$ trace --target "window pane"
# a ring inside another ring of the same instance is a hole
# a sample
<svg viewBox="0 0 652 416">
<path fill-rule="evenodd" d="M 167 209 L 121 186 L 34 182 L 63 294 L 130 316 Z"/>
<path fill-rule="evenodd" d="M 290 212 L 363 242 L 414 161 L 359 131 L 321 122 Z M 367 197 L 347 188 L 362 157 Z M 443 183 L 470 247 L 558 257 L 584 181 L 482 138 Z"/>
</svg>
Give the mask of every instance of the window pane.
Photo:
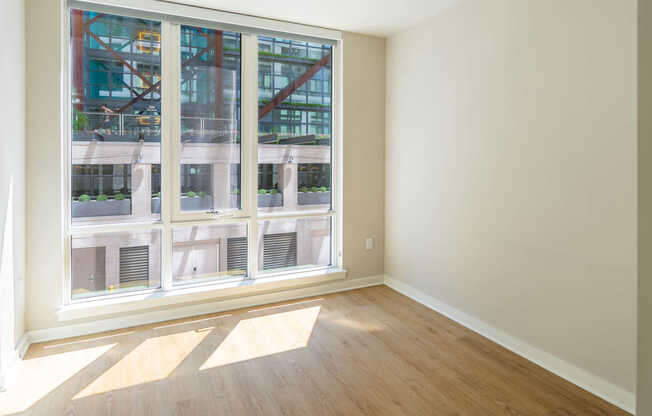
<svg viewBox="0 0 652 416">
<path fill-rule="evenodd" d="M 160 148 L 161 104 L 160 97 L 161 51 L 161 22 L 75 10 L 71 10 L 71 103 L 72 107 L 71 134 L 72 163 L 71 172 L 72 218 L 74 223 L 112 223 L 149 218 L 160 219 L 160 197 L 157 205 L 153 198 L 160 192 L 160 188 L 154 192 L 154 165 L 158 168 L 160 182 Z"/>
<path fill-rule="evenodd" d="M 240 209 L 240 164 L 241 160 L 240 141 L 240 34 L 182 25 L 181 30 L 181 184 L 181 211 L 196 211 Z"/>
<path fill-rule="evenodd" d="M 302 219 L 284 220 L 272 220 L 259 222 L 259 238 L 258 259 L 260 271 L 272 271 L 289 270 L 331 265 L 331 217 L 311 217 Z"/>
<path fill-rule="evenodd" d="M 328 209 L 331 205 L 331 134 L 332 128 L 331 113 L 331 78 L 332 50 L 331 46 L 260 36 L 258 40 L 259 50 L 258 98 L 259 110 L 258 141 L 259 170 L 258 191 L 258 207 L 260 212 L 277 211 L 299 211 L 305 209 Z"/>
<path fill-rule="evenodd" d="M 247 226 L 243 223 L 228 224 L 211 226 L 197 226 L 178 228 L 174 229 L 173 260 L 173 274 L 175 283 L 184 283 L 247 276 Z"/>
<path fill-rule="evenodd" d="M 160 231 L 156 230 L 151 231 L 104 233 L 72 238 L 72 298 L 77 299 L 160 287 L 161 254 Z"/>
</svg>

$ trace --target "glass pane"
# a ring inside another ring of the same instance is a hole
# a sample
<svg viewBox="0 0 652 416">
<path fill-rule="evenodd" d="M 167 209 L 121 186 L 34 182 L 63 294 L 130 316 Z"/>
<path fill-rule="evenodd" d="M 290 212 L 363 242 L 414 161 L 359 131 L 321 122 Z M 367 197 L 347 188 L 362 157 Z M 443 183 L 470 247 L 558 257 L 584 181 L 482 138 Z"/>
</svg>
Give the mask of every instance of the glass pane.
<svg viewBox="0 0 652 416">
<path fill-rule="evenodd" d="M 173 233 L 173 277 L 175 283 L 184 283 L 218 279 L 226 279 L 236 277 L 243 277 L 247 275 L 247 226 L 243 223 L 208 226 L 197 226 L 176 228 Z"/>
<path fill-rule="evenodd" d="M 160 233 L 159 229 L 149 231 L 104 233 L 76 237 L 72 237 L 72 299 L 77 299 L 160 287 L 161 256 Z"/>
<path fill-rule="evenodd" d="M 161 188 L 154 190 L 154 170 L 157 169 L 160 183 L 161 73 L 161 22 L 75 10 L 71 10 L 71 102 L 72 108 L 71 133 L 71 173 L 72 217 L 74 224 L 111 223 L 160 218 L 160 198 L 156 201 Z"/>
<path fill-rule="evenodd" d="M 312 217 L 300 219 L 263 221 L 259 223 L 259 238 L 258 259 L 260 271 L 271 271 L 290 270 L 331 265 L 331 217 Z"/>
<path fill-rule="evenodd" d="M 258 189 L 258 208 L 260 212 L 326 209 L 331 208 L 331 135 L 332 129 L 331 84 L 332 46 L 261 36 L 258 39 L 258 102 L 259 106 L 258 147 L 259 170 Z"/>
<path fill-rule="evenodd" d="M 241 160 L 240 141 L 240 34 L 182 25 L 181 30 L 181 163 L 181 211 L 196 211 L 240 209 L 240 164 Z"/>
</svg>

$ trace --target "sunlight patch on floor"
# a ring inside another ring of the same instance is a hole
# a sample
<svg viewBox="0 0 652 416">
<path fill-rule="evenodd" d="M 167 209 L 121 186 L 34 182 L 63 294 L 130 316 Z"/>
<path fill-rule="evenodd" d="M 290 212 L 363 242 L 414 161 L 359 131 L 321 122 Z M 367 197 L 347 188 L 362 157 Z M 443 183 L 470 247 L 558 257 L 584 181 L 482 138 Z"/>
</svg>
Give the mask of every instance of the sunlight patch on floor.
<svg viewBox="0 0 652 416">
<path fill-rule="evenodd" d="M 148 338 L 85 388 L 73 398 L 76 399 L 160 380 L 167 378 L 199 344 L 211 331 L 197 331 L 193 330 Z"/>
<path fill-rule="evenodd" d="M 225 339 L 200 368 L 202 370 L 270 355 L 305 347 L 307 346 L 320 311 L 320 306 L 267 315 L 241 320 Z"/>
<path fill-rule="evenodd" d="M 90 348 L 78 349 L 25 360 L 20 363 L 17 379 L 11 385 L 7 392 L 0 394 L 0 415 L 11 414 L 25 410 L 53 391 L 94 361 L 118 344 L 114 343 Z"/>
<path fill-rule="evenodd" d="M 45 350 L 49 350 L 69 346 L 73 345 L 93 342 L 112 338 L 123 337 L 135 333 L 135 331 L 128 331 L 109 335 L 93 337 L 86 337 L 73 341 L 68 341 L 64 342 L 45 345 L 43 348 Z"/>
</svg>

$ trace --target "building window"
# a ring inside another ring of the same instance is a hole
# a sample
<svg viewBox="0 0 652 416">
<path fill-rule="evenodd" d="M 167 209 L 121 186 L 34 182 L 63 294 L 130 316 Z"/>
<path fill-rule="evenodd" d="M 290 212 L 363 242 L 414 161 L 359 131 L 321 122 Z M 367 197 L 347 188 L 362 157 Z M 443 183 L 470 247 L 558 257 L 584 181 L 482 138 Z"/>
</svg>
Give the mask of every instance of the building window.
<svg viewBox="0 0 652 416">
<path fill-rule="evenodd" d="M 171 290 L 176 286 L 221 281 L 260 278 L 272 274 L 335 266 L 336 211 L 333 202 L 333 79 L 334 45 L 241 33 L 179 23 L 172 16 L 159 20 L 124 16 L 70 8 L 69 78 L 70 118 L 68 179 L 70 208 L 66 236 L 70 250 L 69 301 L 147 290 Z M 258 74 L 246 71 L 257 66 Z"/>
</svg>

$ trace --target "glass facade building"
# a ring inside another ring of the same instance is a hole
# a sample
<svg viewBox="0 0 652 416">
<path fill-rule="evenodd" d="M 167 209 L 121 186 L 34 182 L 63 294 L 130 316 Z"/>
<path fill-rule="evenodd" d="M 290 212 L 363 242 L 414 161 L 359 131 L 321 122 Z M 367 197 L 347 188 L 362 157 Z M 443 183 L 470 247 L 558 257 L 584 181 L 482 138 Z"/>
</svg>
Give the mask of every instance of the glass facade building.
<svg viewBox="0 0 652 416">
<path fill-rule="evenodd" d="M 115 16 L 100 16 L 96 13 L 72 10 L 72 20 L 78 19 L 91 30 L 71 40 L 80 43 L 73 51 L 73 141 L 144 142 L 160 143 L 161 126 L 161 24 L 149 20 Z M 260 109 L 264 109 L 282 91 L 297 81 L 326 56 L 330 59 L 307 79 L 302 82 L 281 102 L 259 119 L 259 143 L 277 145 L 331 145 L 331 49 L 329 45 L 260 36 L 258 42 L 258 101 Z M 240 131 L 240 85 L 241 45 L 240 34 L 181 26 L 181 139 L 183 143 L 203 142 L 216 143 L 224 142 L 232 130 Z M 76 201 L 106 197 L 110 199 L 118 193 L 130 198 L 131 184 L 125 182 L 127 168 L 108 165 L 92 168 L 88 165 L 78 164 L 73 167 L 72 194 Z M 182 167 L 182 193 L 211 194 L 211 165 L 188 164 Z M 330 167 L 328 163 L 300 164 L 298 189 L 330 189 Z M 259 171 L 259 188 L 265 190 L 278 189 L 278 177 L 273 174 L 275 168 L 261 165 Z M 152 169 L 152 197 L 160 196 L 160 164 Z M 231 168 L 232 193 L 239 193 L 239 168 Z M 237 144 L 240 140 L 239 132 L 234 139 Z M 115 178 L 107 173 L 115 170 Z M 100 183 L 105 186 L 90 185 Z"/>
<path fill-rule="evenodd" d="M 71 132 L 70 136 L 71 258 L 71 299 L 82 299 L 121 292 L 163 288 L 218 279 L 246 278 L 264 273 L 330 266 L 333 260 L 332 161 L 332 83 L 333 47 L 327 44 L 251 35 L 181 24 L 167 25 L 176 35 L 163 37 L 164 24 L 155 20 L 70 9 L 70 60 Z M 257 88 L 258 115 L 250 115 L 246 125 L 256 129 L 257 140 L 242 141 L 242 86 L 244 64 L 258 67 L 258 73 L 247 72 L 249 85 Z M 246 163 L 257 173 L 255 189 L 251 170 L 242 171 L 244 148 L 257 152 L 257 158 Z M 103 231 L 75 234 L 75 226 L 100 226 Z M 139 230 L 126 232 L 117 228 L 125 223 L 141 223 Z M 257 202 L 244 208 L 242 194 L 246 182 L 248 196 Z M 219 225 L 202 222 L 226 216 L 236 219 Z M 174 182 L 164 185 L 166 168 L 177 173 Z M 255 54 L 243 55 L 244 36 L 249 48 L 256 48 Z M 172 235 L 171 249 L 165 252 L 164 235 Z M 162 142 L 162 131 L 172 134 L 174 143 Z M 179 106 L 163 108 L 162 97 L 166 97 Z M 170 280 L 162 266 L 164 257 L 171 266 Z M 162 149 L 173 156 L 163 161 Z M 170 208 L 166 219 L 162 211 Z"/>
</svg>

